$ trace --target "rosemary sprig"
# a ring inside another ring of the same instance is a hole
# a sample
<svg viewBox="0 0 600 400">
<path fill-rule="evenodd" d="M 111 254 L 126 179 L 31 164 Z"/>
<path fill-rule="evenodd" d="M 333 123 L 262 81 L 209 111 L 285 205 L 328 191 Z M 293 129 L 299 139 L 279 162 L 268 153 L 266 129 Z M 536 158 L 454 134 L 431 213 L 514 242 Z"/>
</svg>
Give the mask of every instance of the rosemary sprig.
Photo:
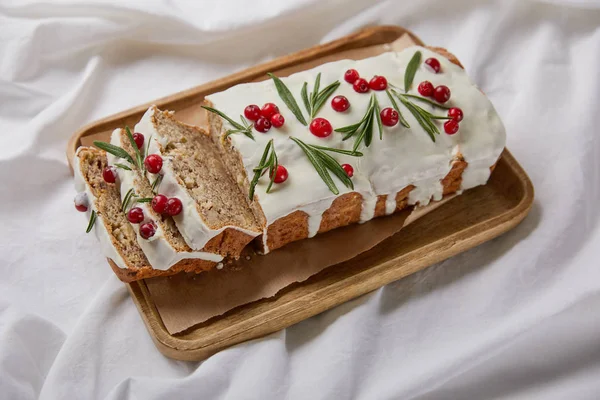
<svg viewBox="0 0 600 400">
<path fill-rule="evenodd" d="M 372 141 L 374 120 L 377 120 L 378 126 L 380 130 L 380 137 L 382 137 L 382 128 L 379 114 L 380 114 L 379 104 L 374 93 L 372 95 L 366 111 L 363 117 L 358 123 L 340 128 L 334 130 L 337 132 L 346 133 L 342 140 L 344 141 L 356 135 L 353 151 L 355 152 L 363 141 L 366 147 L 369 147 Z"/>
<path fill-rule="evenodd" d="M 221 111 L 211 107 L 202 105 L 202 107 L 208 111 L 218 115 L 219 116 L 224 119 L 232 125 L 236 129 L 231 129 L 226 131 L 225 138 L 232 134 L 241 133 L 254 141 L 254 137 L 252 133 L 252 125 L 248 123 L 244 117 L 240 116 L 242 124 L 238 123 Z"/>
<path fill-rule="evenodd" d="M 309 96 L 307 92 L 307 82 L 304 83 L 301 92 L 301 96 L 305 107 L 311 119 L 314 119 L 320 109 L 331 95 L 335 92 L 340 85 L 339 81 L 333 82 L 322 90 L 320 90 L 321 73 L 319 73 L 316 78 L 313 86 L 313 90 Z"/>
<path fill-rule="evenodd" d="M 268 194 L 274 182 L 275 176 L 276 171 L 278 166 L 278 159 L 274 149 L 273 138 L 266 145 L 262 156 L 258 166 L 253 169 L 254 175 L 250 185 L 249 198 L 252 202 L 254 195 L 256 186 L 261 176 L 268 170 L 270 175 L 270 181 L 266 191 Z"/>
<path fill-rule="evenodd" d="M 141 154 L 138 147 L 128 126 L 125 127 L 125 128 L 127 136 L 134 151 L 135 159 L 137 168 L 141 171 L 144 171 L 145 168 Z"/>
<path fill-rule="evenodd" d="M 145 198 L 140 198 L 135 200 L 136 203 L 150 203 L 153 199 L 154 198 L 147 197 Z"/>
<path fill-rule="evenodd" d="M 392 106 L 397 112 L 399 116 L 399 120 L 402 125 L 407 128 L 410 128 L 410 126 L 404 117 L 398 105 L 389 90 L 387 88 L 386 93 L 389 99 L 392 104 Z"/>
<path fill-rule="evenodd" d="M 130 171 L 131 171 L 131 168 L 124 164 L 119 163 L 115 163 L 114 165 L 115 167 Z"/>
<path fill-rule="evenodd" d="M 421 62 L 421 52 L 417 51 L 413 56 L 409 62 L 406 69 L 404 77 L 404 86 L 405 92 L 408 92 L 412 84 L 417 70 Z"/>
<path fill-rule="evenodd" d="M 338 161 L 324 151 L 339 152 L 338 149 L 328 148 L 307 144 L 295 137 L 290 137 L 303 151 L 309 160 L 313 165 L 318 174 L 329 188 L 335 195 L 339 194 L 339 190 L 331 177 L 330 172 L 334 174 L 347 187 L 354 189 L 353 183 L 341 166 Z M 351 155 L 357 155 L 357 153 L 345 153 Z"/>
<path fill-rule="evenodd" d="M 438 127 L 434 124 L 432 120 L 434 116 L 429 112 L 401 97 L 398 97 L 402 103 L 411 113 L 415 118 L 420 125 L 427 133 L 429 135 L 433 142 L 435 142 L 435 135 L 440 133 Z"/>
<path fill-rule="evenodd" d="M 133 188 L 130 188 L 129 190 L 124 197 L 121 206 L 122 212 L 126 212 L 127 209 L 132 199 L 137 196 L 135 193 Z"/>
<path fill-rule="evenodd" d="M 428 104 L 435 107 L 446 110 L 450 109 L 450 107 L 441 104 L 430 100 L 424 97 L 414 95 L 406 93 L 404 94 L 396 94 L 402 96 L 411 98 Z"/>
<path fill-rule="evenodd" d="M 301 110 L 296 101 L 294 97 L 287 86 L 283 82 L 280 78 L 271 73 L 266 73 L 273 81 L 275 85 L 277 91 L 281 99 L 295 116 L 299 122 L 306 126 L 308 125 L 303 115 Z"/>
<path fill-rule="evenodd" d="M 118 146 L 116 146 L 110 143 L 99 141 L 93 141 L 94 145 L 100 149 L 105 151 L 119 158 L 124 159 L 133 165 L 135 165 L 133 158 L 125 150 Z"/>
<path fill-rule="evenodd" d="M 159 174 L 160 175 L 157 175 L 154 181 L 153 181 L 151 185 L 151 189 L 153 193 L 157 194 L 157 190 L 161 183 L 163 178 L 163 175 Z"/>
<path fill-rule="evenodd" d="M 86 233 L 89 233 L 92 229 L 96 221 L 97 217 L 95 210 L 92 210 L 89 221 L 86 231 Z"/>
</svg>

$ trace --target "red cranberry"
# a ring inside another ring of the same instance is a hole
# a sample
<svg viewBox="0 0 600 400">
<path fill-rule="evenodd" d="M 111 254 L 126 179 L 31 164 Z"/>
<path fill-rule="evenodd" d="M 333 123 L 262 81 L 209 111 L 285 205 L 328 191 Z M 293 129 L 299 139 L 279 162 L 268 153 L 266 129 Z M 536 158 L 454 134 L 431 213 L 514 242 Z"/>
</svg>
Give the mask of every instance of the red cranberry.
<svg viewBox="0 0 600 400">
<path fill-rule="evenodd" d="M 81 212 L 86 212 L 88 209 L 88 200 L 87 196 L 85 192 L 80 192 L 75 196 L 74 200 L 74 204 L 76 209 Z"/>
<path fill-rule="evenodd" d="M 127 218 L 130 223 L 136 224 L 140 223 L 144 220 L 144 216 L 143 211 L 140 207 L 132 207 L 127 214 Z"/>
<path fill-rule="evenodd" d="M 381 120 L 384 126 L 395 126 L 398 122 L 399 118 L 399 114 L 398 113 L 395 109 L 388 107 L 389 108 L 384 108 L 380 113 Z"/>
<path fill-rule="evenodd" d="M 271 127 L 271 122 L 266 118 L 261 116 L 258 120 L 255 121 L 254 126 L 257 131 L 262 133 L 266 133 Z"/>
<path fill-rule="evenodd" d="M 446 86 L 444 85 L 440 85 L 435 88 L 434 93 L 434 98 L 437 102 L 441 103 L 445 103 L 446 102 L 450 99 L 451 95 L 450 89 Z"/>
<path fill-rule="evenodd" d="M 420 94 L 425 97 L 429 97 L 433 96 L 434 92 L 434 87 L 432 83 L 428 81 L 424 81 L 419 84 L 418 89 L 419 94 Z"/>
<path fill-rule="evenodd" d="M 151 223 L 145 223 L 140 226 L 139 232 L 141 237 L 145 239 L 149 239 L 151 237 L 155 235 L 156 230 L 155 226 Z"/>
<path fill-rule="evenodd" d="M 287 169 L 283 166 L 282 165 L 278 165 L 275 173 L 274 182 L 278 184 L 286 181 L 288 177 L 288 173 Z"/>
<path fill-rule="evenodd" d="M 174 216 L 178 215 L 181 213 L 183 206 L 181 200 L 177 198 L 169 198 L 167 202 L 166 209 L 165 211 L 167 215 Z"/>
<path fill-rule="evenodd" d="M 277 113 L 278 114 L 273 115 L 270 120 L 271 124 L 276 128 L 279 128 L 283 126 L 285 122 L 285 120 L 283 116 L 281 114 Z"/>
<path fill-rule="evenodd" d="M 354 172 L 354 171 L 353 167 L 349 164 L 342 164 L 341 166 L 344 171 L 345 171 L 348 176 L 348 177 L 352 177 Z"/>
<path fill-rule="evenodd" d="M 444 130 L 448 135 L 452 135 L 456 133 L 459 129 L 459 123 L 455 120 L 452 119 L 447 121 L 444 124 Z"/>
<path fill-rule="evenodd" d="M 343 112 L 347 110 L 350 106 L 350 104 L 348 100 L 345 96 L 339 95 L 333 98 L 331 102 L 331 105 L 334 110 L 338 112 Z"/>
<path fill-rule="evenodd" d="M 358 78 L 353 84 L 353 88 L 356 92 L 361 93 L 365 93 L 369 91 L 369 86 L 368 82 L 364 79 L 362 78 Z"/>
<path fill-rule="evenodd" d="M 439 61 L 435 58 L 428 58 L 424 63 L 430 67 L 436 74 L 440 72 L 441 66 Z"/>
<path fill-rule="evenodd" d="M 103 179 L 108 183 L 115 183 L 117 177 L 117 173 L 115 168 L 111 166 L 107 166 L 103 171 L 102 176 L 103 174 Z"/>
<path fill-rule="evenodd" d="M 385 90 L 387 87 L 387 80 L 385 77 L 376 75 L 371 79 L 369 83 L 369 87 L 373 90 L 380 91 Z"/>
<path fill-rule="evenodd" d="M 145 139 L 143 134 L 135 132 L 132 136 L 136 144 L 138 149 L 142 149 L 144 143 L 144 139 Z"/>
<path fill-rule="evenodd" d="M 249 120 L 255 121 L 256 120 L 260 117 L 261 113 L 261 112 L 260 108 L 256 105 L 252 104 L 253 105 L 248 105 L 244 110 L 244 116 Z"/>
<path fill-rule="evenodd" d="M 153 174 L 156 174 L 162 169 L 163 161 L 161 156 L 157 154 L 151 154 L 146 157 L 144 161 L 147 171 Z"/>
<path fill-rule="evenodd" d="M 458 122 L 462 121 L 463 117 L 463 113 L 461 109 L 456 107 L 455 107 L 448 109 L 448 117 L 449 117 Z"/>
<path fill-rule="evenodd" d="M 159 194 L 153 197 L 151 204 L 153 210 L 159 214 L 163 214 L 165 212 L 167 205 L 168 198 L 161 194 Z"/>
<path fill-rule="evenodd" d="M 323 118 L 315 118 L 310 124 L 309 128 L 311 133 L 316 136 L 322 138 L 327 137 L 333 132 L 332 127 L 329 121 Z"/>
<path fill-rule="evenodd" d="M 344 75 L 344 80 L 347 82 L 352 84 L 353 83 L 360 77 L 358 71 L 354 69 L 350 69 L 346 71 Z"/>
<path fill-rule="evenodd" d="M 266 118 L 269 119 L 274 115 L 280 112 L 277 106 L 273 103 L 267 103 L 265 104 L 264 104 L 261 110 L 261 115 Z"/>
</svg>

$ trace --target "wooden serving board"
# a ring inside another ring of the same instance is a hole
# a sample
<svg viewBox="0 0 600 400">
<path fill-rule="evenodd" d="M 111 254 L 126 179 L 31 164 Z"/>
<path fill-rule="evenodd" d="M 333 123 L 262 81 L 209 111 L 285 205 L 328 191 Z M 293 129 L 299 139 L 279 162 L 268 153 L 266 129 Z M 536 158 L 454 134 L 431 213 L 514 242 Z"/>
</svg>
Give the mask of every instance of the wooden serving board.
<svg viewBox="0 0 600 400">
<path fill-rule="evenodd" d="M 286 288 L 273 297 L 244 305 L 189 329 L 177 335 L 171 335 L 165 327 L 145 281 L 134 282 L 128 285 L 134 301 L 158 349 L 168 357 L 183 360 L 201 360 L 229 346 L 280 330 L 356 297 L 364 294 L 487 241 L 515 227 L 528 213 L 533 202 L 533 186 L 527 175 L 509 151 L 505 150 L 487 185 L 472 189 L 423 217 L 372 249 L 346 262 L 328 268 L 305 281 Z M 223 90 L 238 83 L 264 79 L 266 71 L 282 76 L 339 58 L 361 58 L 361 54 L 385 51 L 388 44 L 403 38 L 418 44 L 423 44 L 416 36 L 400 27 L 384 26 L 368 28 L 330 43 L 313 47 L 266 63 L 204 85 L 157 100 L 103 119 L 85 127 L 74 134 L 68 144 L 67 155 L 70 163 L 77 147 L 90 144 L 94 140 L 107 140 L 111 131 L 118 127 L 135 125 L 149 106 L 154 103 L 160 108 L 176 111 L 177 118 L 189 123 L 204 124 L 204 113 L 198 111 L 205 95 Z"/>
</svg>

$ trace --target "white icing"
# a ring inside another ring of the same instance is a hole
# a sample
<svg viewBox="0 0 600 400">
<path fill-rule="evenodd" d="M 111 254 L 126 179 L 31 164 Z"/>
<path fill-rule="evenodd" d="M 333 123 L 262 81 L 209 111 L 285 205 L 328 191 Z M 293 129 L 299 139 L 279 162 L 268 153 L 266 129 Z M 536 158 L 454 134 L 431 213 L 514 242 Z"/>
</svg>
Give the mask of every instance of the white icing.
<svg viewBox="0 0 600 400">
<path fill-rule="evenodd" d="M 392 193 L 387 195 L 385 206 L 385 214 L 388 215 L 392 214 L 395 210 L 397 205 L 396 198 L 396 193 Z"/>
<path fill-rule="evenodd" d="M 359 158 L 331 153 L 341 163 L 350 163 L 354 168 L 354 190 L 364 196 L 360 221 L 365 222 L 373 218 L 378 194 L 390 194 L 385 213 L 391 212 L 395 193 L 412 184 L 416 188 L 409 193 L 409 204 L 427 205 L 431 199 L 442 199 L 442 186 L 440 181 L 450 171 L 453 158 L 461 153 L 469 165 L 463 175 L 462 190 L 487 182 L 490 167 L 499 158 L 505 143 L 505 133 L 503 125 L 489 100 L 469 79 L 464 70 L 438 54 L 424 48 L 416 46 L 397 53 L 391 52 L 360 61 L 346 60 L 329 63 L 281 79 L 292 92 L 306 119 L 307 114 L 300 96 L 302 86 L 306 80 L 310 92 L 317 74 L 321 72 L 321 89 L 338 79 L 342 83 L 333 95 L 345 95 L 352 105 L 345 113 L 337 113 L 330 107 L 330 98 L 321 109 L 318 116 L 329 120 L 334 129 L 355 123 L 364 115 L 371 94 L 375 94 L 382 109 L 392 105 L 385 92 L 371 91 L 367 94 L 358 94 L 342 77 L 348 68 L 355 68 L 367 81 L 374 75 L 384 75 L 396 87 L 402 88 L 406 66 L 416 50 L 421 50 L 424 59 L 435 57 L 441 62 L 441 72 L 437 75 L 423 64 L 418 68 L 410 94 L 418 95 L 417 88 L 420 81 L 429 80 L 435 86 L 443 84 L 451 88 L 452 98 L 446 105 L 460 107 L 465 114 L 458 133 L 451 136 L 443 133 L 442 122 L 437 122 L 441 132 L 434 143 L 409 111 L 400 104 L 401 111 L 411 127 L 407 129 L 399 124 L 393 127 L 385 127 L 381 141 L 375 124 L 372 144 L 367 148 L 360 146 L 364 156 Z M 261 178 L 255 191 L 268 225 L 296 210 L 304 210 L 309 216 L 309 233 L 313 233 L 321 215 L 336 197 L 323 182 L 301 149 L 288 137 L 292 135 L 307 143 L 350 150 L 354 144 L 354 138 L 342 142 L 343 135 L 335 132 L 326 138 L 318 138 L 299 122 L 278 95 L 271 79 L 262 82 L 237 85 L 225 91 L 207 96 L 214 106 L 235 119 L 249 103 L 260 105 L 271 101 L 277 104 L 286 122 L 281 129 L 272 128 L 265 134 L 253 131 L 255 141 L 240 134 L 231 135 L 232 144 L 239 151 L 248 176 L 252 176 L 268 141 L 273 139 L 279 162 L 287 168 L 290 176 L 284 184 L 277 185 L 267 194 L 268 177 Z M 353 191 L 345 187 L 332 173 L 332 177 L 341 195 Z M 445 111 L 420 102 L 421 107 L 437 115 L 444 115 Z M 223 132 L 232 127 L 224 121 Z"/>
<path fill-rule="evenodd" d="M 131 224 L 137 236 L 137 241 L 153 268 L 159 270 L 166 270 L 168 269 L 183 259 L 199 259 L 217 262 L 224 258 L 220 255 L 206 252 L 196 251 L 187 252 L 177 251 L 168 241 L 160 224 L 154 223 L 156 230 L 154 235 L 148 239 L 144 239 L 140 234 L 140 226 L 144 223 L 149 222 L 153 222 L 153 213 L 150 203 L 134 203 L 132 200 L 130 207 L 138 207 L 142 209 L 144 214 L 144 221 L 138 224 Z M 116 167 L 120 189 L 121 199 L 123 199 L 129 190 L 133 188 L 136 193 L 134 181 L 135 177 L 135 172 Z M 111 144 L 121 147 L 121 129 L 117 129 L 113 131 L 111 138 Z M 123 163 L 123 160 L 107 153 L 108 164 L 113 166 L 117 163 Z"/>
<path fill-rule="evenodd" d="M 182 201 L 183 209 L 181 213 L 173 218 L 178 229 L 186 242 L 193 250 L 202 250 L 209 240 L 230 228 L 243 232 L 253 237 L 257 236 L 259 233 L 241 228 L 236 226 L 225 226 L 218 229 L 213 229 L 206 225 L 196 207 L 196 202 L 186 189 L 179 185 L 175 171 L 174 171 L 171 158 L 160 153 L 159 143 L 165 147 L 167 139 L 161 136 L 152 122 L 152 116 L 156 109 L 155 107 L 151 107 L 144 115 L 140 121 L 135 127 L 135 131 L 144 134 L 146 140 L 150 140 L 148 150 L 148 154 L 157 154 L 161 156 L 163 160 L 163 165 L 160 173 L 163 177 L 156 191 L 169 197 L 177 197 Z M 147 177 L 151 183 L 156 179 L 156 174 L 147 173 Z"/>
<path fill-rule="evenodd" d="M 368 195 L 363 195 L 363 199 L 360 218 L 359 222 L 362 223 L 366 222 L 370 220 L 374 217 L 377 200 L 377 196 L 373 196 L 366 194 Z"/>
<path fill-rule="evenodd" d="M 104 219 L 98 216 L 92 230 L 100 243 L 102 252 L 105 256 L 113 261 L 119 268 L 123 269 L 128 268 L 128 265 L 112 243 L 111 237 L 105 225 Z M 92 193 L 91 189 L 86 182 L 82 174 L 80 162 L 78 155 L 79 151 L 83 148 L 79 148 L 76 153 L 73 159 L 73 165 L 75 189 L 80 193 L 84 192 L 88 200 L 88 209 L 85 213 L 88 221 L 89 221 L 92 211 L 98 212 L 96 205 L 96 198 Z"/>
</svg>

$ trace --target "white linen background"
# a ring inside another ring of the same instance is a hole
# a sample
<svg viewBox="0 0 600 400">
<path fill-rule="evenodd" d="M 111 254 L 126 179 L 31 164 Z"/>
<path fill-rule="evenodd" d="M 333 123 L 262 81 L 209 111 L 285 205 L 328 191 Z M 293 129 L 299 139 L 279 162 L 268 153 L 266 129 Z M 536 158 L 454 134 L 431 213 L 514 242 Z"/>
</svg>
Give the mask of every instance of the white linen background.
<svg viewBox="0 0 600 400">
<path fill-rule="evenodd" d="M 600 3 L 589 1 L 383 1 L 378 3 L 359 0 L 229 1 L 60 1 L 0 0 L 0 221 L 0 399 L 160 399 L 164 398 L 271 399 L 591 399 L 600 397 L 600 310 L 599 230 L 600 144 L 597 113 L 600 108 Z M 64 155 L 67 138 L 83 124 L 150 100 L 198 85 L 263 61 L 348 34 L 363 26 L 395 23 L 411 29 L 427 43 L 446 47 L 458 56 L 474 80 L 491 98 L 506 123 L 509 148 L 532 178 L 537 196 L 530 215 L 514 230 L 479 247 L 280 332 L 225 350 L 201 363 L 179 362 L 164 357 L 156 350 L 126 290 L 105 263 L 94 238 L 83 233 L 87 222 L 73 207 L 74 188 Z"/>
</svg>

